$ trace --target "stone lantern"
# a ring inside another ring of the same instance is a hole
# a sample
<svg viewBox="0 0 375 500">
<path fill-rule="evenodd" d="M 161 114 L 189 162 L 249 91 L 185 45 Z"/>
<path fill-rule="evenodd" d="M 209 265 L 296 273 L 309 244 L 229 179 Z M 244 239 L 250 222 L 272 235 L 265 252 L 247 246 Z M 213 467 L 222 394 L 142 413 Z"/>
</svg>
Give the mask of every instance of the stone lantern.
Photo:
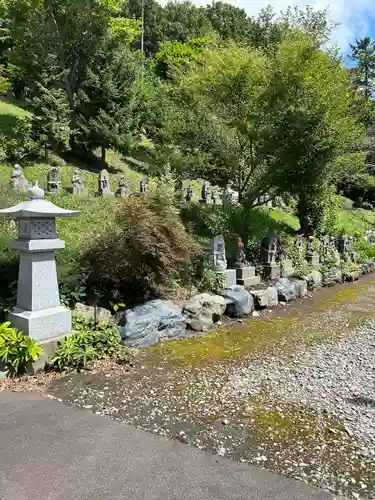
<svg viewBox="0 0 375 500">
<path fill-rule="evenodd" d="M 44 192 L 36 183 L 28 192 L 29 200 L 7 209 L 0 210 L 0 216 L 6 216 L 15 218 L 18 224 L 18 239 L 12 242 L 12 247 L 18 249 L 20 253 L 17 299 L 17 304 L 9 316 L 12 325 L 42 343 L 53 341 L 67 333 L 71 330 L 71 311 L 60 305 L 54 250 L 64 248 L 65 242 L 57 238 L 56 227 L 56 217 L 78 217 L 80 212 L 63 209 L 44 199 Z"/>
</svg>

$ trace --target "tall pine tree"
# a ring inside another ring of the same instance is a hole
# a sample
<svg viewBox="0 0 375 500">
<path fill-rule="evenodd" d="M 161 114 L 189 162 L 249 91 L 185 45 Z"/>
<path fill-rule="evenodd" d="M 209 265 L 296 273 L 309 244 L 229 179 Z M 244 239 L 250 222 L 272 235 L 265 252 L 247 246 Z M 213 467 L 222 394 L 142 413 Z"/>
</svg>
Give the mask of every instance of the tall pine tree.
<svg viewBox="0 0 375 500">
<path fill-rule="evenodd" d="M 138 132 L 140 125 L 139 121 L 141 106 L 142 82 L 142 63 L 140 54 L 124 48 L 113 48 L 110 44 L 106 44 L 98 54 L 94 65 L 88 69 L 84 84 L 82 86 L 77 107 L 77 140 L 86 150 L 92 150 L 100 147 L 102 151 L 102 158 L 105 162 L 105 154 L 107 149 L 113 149 L 126 154 L 132 145 L 132 137 Z"/>
<path fill-rule="evenodd" d="M 31 121 L 32 129 L 32 137 L 35 142 L 44 152 L 45 161 L 48 161 L 48 154 L 50 150 L 59 151 L 63 150 L 68 146 L 70 135 L 70 115 L 69 102 L 65 91 L 59 84 L 59 79 L 49 78 L 46 73 L 42 73 L 39 77 L 39 81 L 35 81 L 31 88 L 26 88 L 26 103 L 28 107 L 32 112 L 32 117 Z"/>
<path fill-rule="evenodd" d="M 367 101 L 372 101 L 375 88 L 375 42 L 370 39 L 370 37 L 366 37 L 357 41 L 354 45 L 350 44 L 351 50 L 351 54 L 348 56 L 355 62 L 355 66 L 352 71 L 353 82 L 357 91 L 365 97 Z"/>
</svg>

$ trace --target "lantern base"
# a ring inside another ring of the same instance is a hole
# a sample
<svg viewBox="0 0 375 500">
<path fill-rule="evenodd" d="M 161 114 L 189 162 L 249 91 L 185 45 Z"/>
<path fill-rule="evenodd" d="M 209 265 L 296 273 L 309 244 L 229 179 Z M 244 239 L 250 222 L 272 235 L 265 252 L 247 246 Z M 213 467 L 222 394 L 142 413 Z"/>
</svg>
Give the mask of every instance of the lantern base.
<svg viewBox="0 0 375 500">
<path fill-rule="evenodd" d="M 12 313 L 9 314 L 9 319 L 12 327 L 15 327 L 39 342 L 45 343 L 51 340 L 69 333 L 72 327 L 72 312 L 61 305 L 56 307 L 34 311 L 24 310 L 18 307 L 14 308 Z"/>
</svg>

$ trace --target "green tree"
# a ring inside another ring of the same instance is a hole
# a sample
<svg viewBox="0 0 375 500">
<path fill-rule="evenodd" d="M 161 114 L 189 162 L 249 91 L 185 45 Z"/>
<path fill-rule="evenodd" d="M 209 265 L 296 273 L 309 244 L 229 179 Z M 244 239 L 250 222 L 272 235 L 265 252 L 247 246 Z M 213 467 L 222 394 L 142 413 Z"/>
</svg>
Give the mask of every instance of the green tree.
<svg viewBox="0 0 375 500">
<path fill-rule="evenodd" d="M 300 196 L 331 183 L 338 172 L 333 161 L 337 155 L 343 153 L 360 133 L 355 121 L 350 115 L 351 98 L 347 73 L 335 56 L 320 50 L 312 38 L 294 30 L 285 36 L 274 55 L 270 56 L 231 43 L 224 47 L 203 52 L 201 59 L 180 76 L 178 86 L 171 90 L 175 105 L 170 107 L 170 118 L 161 138 L 162 162 L 166 161 L 166 150 L 170 150 L 170 163 L 175 169 L 188 170 L 192 176 L 204 178 L 223 186 L 229 181 L 234 182 L 244 203 L 253 206 L 262 194 L 270 193 L 274 195 L 288 191 Z M 301 209 L 301 225 L 304 217 Z M 176 146 L 167 146 L 168 142 Z"/>
<path fill-rule="evenodd" d="M 355 66 L 352 71 L 354 84 L 359 93 L 365 96 L 367 101 L 372 100 L 375 83 L 375 42 L 370 39 L 370 37 L 366 37 L 357 41 L 354 45 L 350 45 L 351 49 L 351 53 L 349 57 L 355 62 Z"/>
<path fill-rule="evenodd" d="M 30 93 L 32 97 L 27 102 L 29 109 L 33 112 L 31 120 L 32 130 L 32 138 L 37 146 L 42 147 L 44 151 L 45 160 L 48 161 L 48 156 L 49 150 L 63 150 L 68 146 L 70 134 L 69 123 L 69 103 L 64 90 L 55 85 L 42 75 L 40 77 L 41 81 L 35 83 L 33 89 L 27 89 L 27 93 Z"/>
<path fill-rule="evenodd" d="M 161 44 L 167 42 L 177 42 L 184 43 L 192 39 L 203 37 L 212 31 L 212 27 L 204 8 L 195 6 L 189 1 L 175 2 L 170 0 L 163 8 L 159 3 L 154 0 L 144 0 L 144 49 L 147 55 L 154 55 L 161 50 Z M 142 15 L 142 0 L 130 0 L 123 7 L 122 14 L 129 18 L 141 19 Z M 134 44 L 135 48 L 141 48 L 141 41 L 139 36 Z"/>
<path fill-rule="evenodd" d="M 9 28 L 13 43 L 10 55 L 10 61 L 15 69 L 15 78 L 21 88 L 27 89 L 29 101 L 33 99 L 32 91 L 37 91 L 36 98 L 40 89 L 34 82 L 44 83 L 40 79 L 40 75 L 46 75 L 46 79 L 54 79 L 56 87 L 63 90 L 69 105 L 69 121 L 71 144 L 73 148 L 77 122 L 77 97 L 87 77 L 88 68 L 92 68 L 98 54 L 102 49 L 105 40 L 111 39 L 119 46 L 130 42 L 137 32 L 140 23 L 118 18 L 122 2 L 118 0 L 99 0 L 95 2 L 88 0 L 36 0 L 32 2 L 25 0 L 9 0 Z M 60 80 L 56 81 L 57 75 Z"/>
<path fill-rule="evenodd" d="M 169 41 L 161 43 L 161 50 L 156 55 L 155 59 L 156 61 L 155 68 L 157 75 L 165 79 L 170 78 L 177 69 L 186 69 L 192 63 L 198 60 L 202 52 L 209 46 L 215 44 L 215 35 L 211 35 L 200 38 L 194 38 L 184 43 L 176 41 L 174 42 Z"/>
<path fill-rule="evenodd" d="M 246 13 L 245 10 L 225 2 L 219 1 L 217 2 L 213 2 L 212 5 L 207 5 L 206 10 L 206 14 L 211 23 L 213 30 L 224 40 L 232 40 L 240 42 L 244 42 L 248 41 L 250 31 L 253 26 L 253 22 Z"/>
<path fill-rule="evenodd" d="M 92 67 L 88 68 L 86 78 L 81 88 L 79 95 L 77 107 L 77 142 L 89 151 L 101 146 L 103 160 L 105 161 L 106 150 L 110 148 L 127 154 L 132 145 L 133 138 L 140 129 L 140 123 L 142 107 L 142 64 L 140 54 L 123 48 L 115 51 L 105 48 L 97 56 Z"/>
</svg>

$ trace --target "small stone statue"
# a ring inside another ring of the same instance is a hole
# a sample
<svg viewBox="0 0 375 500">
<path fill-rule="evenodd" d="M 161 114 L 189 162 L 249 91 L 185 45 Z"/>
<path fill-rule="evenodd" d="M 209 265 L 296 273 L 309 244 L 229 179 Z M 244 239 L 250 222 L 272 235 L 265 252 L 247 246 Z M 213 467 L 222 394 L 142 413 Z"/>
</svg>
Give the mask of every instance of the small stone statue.
<svg viewBox="0 0 375 500">
<path fill-rule="evenodd" d="M 118 187 L 115 194 L 116 197 L 129 198 L 131 193 L 131 189 L 128 182 L 126 180 L 124 176 L 123 176 L 119 179 L 118 183 Z"/>
<path fill-rule="evenodd" d="M 201 193 L 201 202 L 204 203 L 209 203 L 210 197 L 210 187 L 208 182 L 206 181 L 205 181 L 202 186 Z"/>
<path fill-rule="evenodd" d="M 144 195 L 149 191 L 148 180 L 145 176 L 140 182 L 140 192 L 143 196 Z"/>
<path fill-rule="evenodd" d="M 189 185 L 187 191 L 186 198 L 185 198 L 187 202 L 193 201 L 195 196 L 194 194 L 194 190 L 192 185 Z"/>
<path fill-rule="evenodd" d="M 233 190 L 231 181 L 230 183 L 229 181 L 222 196 L 223 203 L 227 205 L 238 203 L 239 197 L 239 195 L 237 191 Z"/>
<path fill-rule="evenodd" d="M 211 242 L 210 254 L 209 256 L 211 265 L 213 270 L 218 271 L 225 271 L 227 268 L 227 263 L 225 247 L 225 241 L 223 235 L 217 235 Z"/>
<path fill-rule="evenodd" d="M 345 258 L 349 253 L 349 245 L 350 247 L 349 241 L 349 237 L 350 236 L 344 235 L 340 237 L 339 242 L 339 251 L 341 255 Z"/>
<path fill-rule="evenodd" d="M 99 173 L 98 182 L 98 194 L 101 196 L 113 196 L 113 194 L 110 189 L 109 176 L 109 172 L 105 169 L 104 169 Z"/>
<path fill-rule="evenodd" d="M 319 253 L 317 248 L 316 247 L 316 243 L 317 243 L 314 237 L 313 236 L 309 236 L 307 241 L 306 252 L 306 260 L 315 266 L 319 264 Z"/>
<path fill-rule="evenodd" d="M 240 268 L 249 267 L 250 263 L 247 261 L 244 249 L 244 245 L 243 241 L 241 237 L 238 237 L 236 243 L 236 253 L 235 255 L 236 259 L 234 264 L 234 268 Z"/>
<path fill-rule="evenodd" d="M 352 262 L 356 263 L 358 260 L 357 252 L 354 249 L 354 238 L 355 237 L 351 236 L 349 238 L 349 252 L 350 258 Z"/>
<path fill-rule="evenodd" d="M 325 255 L 328 253 L 329 253 L 330 242 L 330 238 L 328 235 L 324 235 L 321 239 L 321 244 L 322 254 Z"/>
<path fill-rule="evenodd" d="M 336 253 L 337 252 L 336 245 L 336 241 L 334 236 L 331 236 L 329 240 L 329 248 L 332 253 Z"/>
<path fill-rule="evenodd" d="M 340 238 L 339 243 L 339 252 L 341 256 L 342 259 L 347 262 L 355 262 L 356 260 L 356 253 L 352 248 L 353 243 L 354 239 L 353 236 L 349 236 L 345 235 Z"/>
<path fill-rule="evenodd" d="M 56 192 L 60 190 L 61 188 L 60 173 L 57 167 L 52 167 L 48 173 L 47 178 L 47 191 L 50 192 Z"/>
<path fill-rule="evenodd" d="M 315 254 L 315 241 L 313 236 L 309 236 L 308 238 L 306 250 L 306 256 L 309 257 L 313 257 Z"/>
<path fill-rule="evenodd" d="M 27 192 L 30 186 L 30 184 L 24 176 L 22 169 L 20 165 L 16 164 L 13 170 L 11 175 L 11 179 L 10 183 L 11 183 L 13 189 L 20 192 Z"/>
<path fill-rule="evenodd" d="M 14 167 L 14 168 L 11 175 L 11 183 L 13 188 L 16 189 L 18 188 L 19 184 L 19 180 L 22 175 L 22 169 L 20 165 L 16 164 Z"/>
<path fill-rule="evenodd" d="M 296 239 L 296 245 L 299 252 L 302 253 L 303 249 L 303 235 L 298 235 Z"/>
<path fill-rule="evenodd" d="M 83 180 L 81 176 L 78 171 L 79 170 L 74 170 L 74 174 L 72 179 L 73 193 L 75 195 L 80 195 L 84 194 L 84 185 Z"/>
<path fill-rule="evenodd" d="M 275 264 L 277 259 L 279 260 L 280 256 L 280 252 L 281 246 L 279 238 L 275 235 L 270 236 L 263 237 L 261 252 L 262 262 L 267 265 L 271 264 Z"/>
</svg>

